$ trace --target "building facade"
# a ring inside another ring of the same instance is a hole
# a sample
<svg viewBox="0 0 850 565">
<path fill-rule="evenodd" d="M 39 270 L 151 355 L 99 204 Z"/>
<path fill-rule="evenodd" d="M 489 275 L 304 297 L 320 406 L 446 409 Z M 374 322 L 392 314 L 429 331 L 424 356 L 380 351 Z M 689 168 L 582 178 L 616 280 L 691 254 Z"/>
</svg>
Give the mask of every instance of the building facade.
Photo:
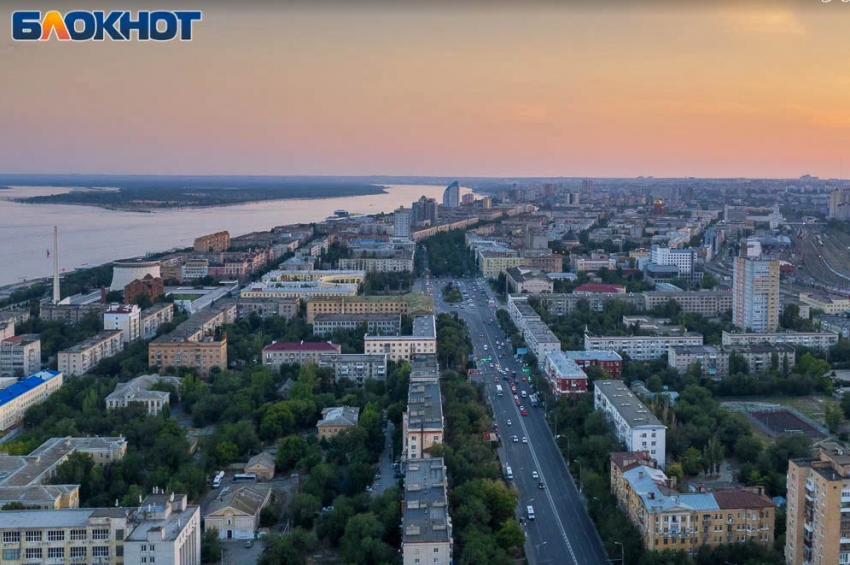
<svg viewBox="0 0 850 565">
<path fill-rule="evenodd" d="M 827 350 L 838 343 L 839 334 L 835 332 L 803 332 L 789 331 L 769 333 L 731 333 L 723 330 L 721 340 L 723 346 L 734 346 L 757 345 L 763 343 L 772 344 L 786 344 L 794 346 L 800 346 L 822 350 Z"/>
<path fill-rule="evenodd" d="M 62 386 L 64 377 L 61 371 L 43 370 L 5 388 L 0 391 L 0 430 L 5 431 L 22 422 L 25 413 L 28 408 L 42 403 Z"/>
<path fill-rule="evenodd" d="M 444 422 L 442 408 L 441 392 L 438 380 L 423 382 L 411 382 L 409 386 L 407 411 L 403 413 L 402 430 L 403 445 L 402 456 L 403 460 L 430 458 L 429 449 L 434 445 L 444 443 Z"/>
<path fill-rule="evenodd" d="M 591 336 L 585 333 L 585 351 L 613 351 L 623 354 L 627 354 L 631 359 L 645 361 L 657 359 L 668 353 L 670 347 L 683 346 L 695 346 L 703 344 L 703 335 L 696 333 L 687 332 L 681 335 L 663 336 L 658 335 L 646 336 Z"/>
<path fill-rule="evenodd" d="M 38 334 L 24 334 L 17 336 L 12 336 L 0 342 L 0 378 L 5 378 L 30 375 L 39 371 L 41 367 L 41 342 Z"/>
<path fill-rule="evenodd" d="M 141 311 L 137 305 L 133 304 L 119 304 L 115 303 L 108 306 L 103 315 L 103 325 L 105 330 L 122 330 L 122 338 L 125 343 L 133 342 L 141 337 Z"/>
<path fill-rule="evenodd" d="M 361 386 L 367 379 L 385 380 L 387 375 L 387 355 L 347 354 L 322 354 L 319 360 L 319 366 L 333 368 L 335 380 L 348 379 Z"/>
<path fill-rule="evenodd" d="M 42 304 L 38 316 L 43 320 L 47 321 L 62 322 L 71 325 L 75 325 L 87 318 L 92 317 L 100 319 L 103 311 L 103 305 L 99 302 L 84 304 Z"/>
<path fill-rule="evenodd" d="M 392 314 L 320 314 L 314 317 L 313 326 L 313 334 L 324 337 L 338 330 L 353 330 L 365 324 L 369 335 L 396 336 L 401 333 L 401 316 Z"/>
<path fill-rule="evenodd" d="M 282 299 L 266 298 L 240 298 L 237 303 L 237 318 L 241 319 L 248 317 L 254 312 L 261 318 L 266 318 L 270 316 L 281 316 L 287 319 L 292 319 L 299 315 L 300 312 L 301 300 L 297 298 Z"/>
<path fill-rule="evenodd" d="M 552 389 L 553 393 L 556 397 L 568 396 L 572 396 L 586 393 L 588 380 L 586 375 L 582 369 L 573 360 L 569 359 L 560 351 L 556 351 L 548 354 L 545 359 L 544 374 Z"/>
<path fill-rule="evenodd" d="M 642 294 L 645 301 L 644 307 L 647 311 L 673 300 L 680 306 L 683 313 L 695 313 L 710 317 L 718 316 L 732 309 L 732 292 L 726 291 L 714 291 L 705 290 L 701 291 L 650 291 Z"/>
<path fill-rule="evenodd" d="M 401 549 L 403 565 L 451 565 L 453 561 L 452 521 L 448 511 L 447 476 L 443 458 L 407 460 L 404 499 L 402 510 L 402 536 Z"/>
<path fill-rule="evenodd" d="M 154 339 L 160 327 L 173 321 L 174 307 L 173 303 L 167 303 L 157 304 L 141 311 L 140 318 L 140 327 L 141 337 L 146 340 Z"/>
<path fill-rule="evenodd" d="M 82 375 L 90 371 L 103 359 L 111 357 L 124 350 L 123 330 L 101 331 L 96 335 L 65 350 L 58 352 L 58 370 L 66 376 L 71 377 Z"/>
<path fill-rule="evenodd" d="M 323 355 L 331 355 L 336 356 L 341 353 L 341 345 L 326 342 L 281 342 L 273 343 L 263 348 L 262 354 L 263 364 L 278 370 L 282 364 L 319 364 Z"/>
<path fill-rule="evenodd" d="M 127 382 L 118 384 L 113 392 L 108 395 L 105 400 L 107 409 L 111 410 L 124 408 L 135 402 L 143 404 L 150 416 L 157 416 L 170 401 L 170 392 L 151 390 L 155 384 L 164 384 L 171 385 L 179 394 L 182 378 L 170 376 L 162 376 L 158 374 L 150 374 L 137 377 Z"/>
<path fill-rule="evenodd" d="M 317 424 L 318 437 L 320 441 L 323 439 L 330 439 L 342 432 L 353 428 L 357 426 L 359 421 L 359 411 L 358 407 L 343 406 L 341 407 L 327 407 L 322 410 L 322 418 Z"/>
<path fill-rule="evenodd" d="M 423 294 L 415 293 L 401 296 L 362 296 L 340 297 L 319 297 L 311 298 L 307 303 L 306 323 L 312 324 L 317 314 L 421 314 L 433 312 L 433 299 Z"/>
<path fill-rule="evenodd" d="M 612 377 L 616 379 L 621 376 L 623 363 L 622 357 L 614 351 L 596 350 L 598 351 L 567 351 L 561 352 L 565 358 L 574 362 L 583 369 L 591 367 L 597 367 L 605 371 Z"/>
<path fill-rule="evenodd" d="M 410 360 L 416 354 L 436 354 L 436 334 L 435 317 L 431 315 L 421 315 L 413 317 L 413 330 L 411 336 L 389 336 L 365 335 L 364 340 L 364 350 L 367 355 L 385 354 L 392 361 Z"/>
<path fill-rule="evenodd" d="M 733 323 L 742 330 L 753 332 L 772 332 L 777 328 L 779 317 L 779 260 L 765 260 L 746 257 L 736 257 L 733 272 Z"/>
<path fill-rule="evenodd" d="M 133 304 L 139 296 L 147 296 L 152 303 L 160 296 L 164 294 L 163 278 L 158 277 L 154 277 L 148 274 L 141 279 L 137 279 L 131 282 L 124 287 L 124 302 L 127 304 Z"/>
<path fill-rule="evenodd" d="M 621 380 L 596 380 L 594 384 L 594 409 L 603 411 L 613 426 L 616 435 L 626 446 L 629 451 L 647 451 L 663 468 L 666 464 L 666 427 L 655 416 L 628 388 Z"/>
<path fill-rule="evenodd" d="M 227 230 L 199 237 L 194 240 L 194 251 L 204 253 L 225 252 L 230 248 L 231 244 L 230 234 Z"/>
</svg>

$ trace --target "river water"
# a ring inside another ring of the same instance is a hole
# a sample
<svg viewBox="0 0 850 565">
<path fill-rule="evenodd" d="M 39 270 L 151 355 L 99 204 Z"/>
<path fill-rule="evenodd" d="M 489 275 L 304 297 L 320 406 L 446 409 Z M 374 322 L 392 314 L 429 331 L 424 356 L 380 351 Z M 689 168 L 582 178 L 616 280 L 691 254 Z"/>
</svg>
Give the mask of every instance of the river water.
<svg viewBox="0 0 850 565">
<path fill-rule="evenodd" d="M 17 187 L 0 191 L 0 285 L 51 275 L 53 258 L 47 258 L 47 250 L 53 248 L 53 225 L 59 228 L 59 268 L 69 271 L 87 264 L 92 266 L 115 260 L 192 245 L 197 236 L 227 229 L 234 236 L 287 224 L 321 221 L 338 209 L 364 214 L 390 212 L 401 206 L 408 207 L 422 195 L 442 201 L 443 186 L 407 185 L 389 185 L 386 194 L 310 200 L 291 200 L 269 201 L 214 208 L 175 209 L 150 213 L 116 211 L 87 206 L 44 204 L 24 204 L 8 201 L 13 198 L 64 192 L 68 189 L 48 187 Z M 461 188 L 461 195 L 468 193 L 469 189 Z"/>
</svg>

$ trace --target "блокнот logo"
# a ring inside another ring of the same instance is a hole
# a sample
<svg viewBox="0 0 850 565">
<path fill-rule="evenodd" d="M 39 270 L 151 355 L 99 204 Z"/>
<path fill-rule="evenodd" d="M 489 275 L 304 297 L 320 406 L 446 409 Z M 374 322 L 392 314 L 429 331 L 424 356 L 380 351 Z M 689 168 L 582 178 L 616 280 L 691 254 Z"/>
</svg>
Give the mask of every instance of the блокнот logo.
<svg viewBox="0 0 850 565">
<path fill-rule="evenodd" d="M 192 38 L 192 26 L 193 22 L 202 20 L 202 11 L 138 11 L 134 19 L 131 11 L 88 11 L 76 10 L 67 12 L 63 15 L 57 11 L 46 11 L 43 16 L 41 11 L 15 11 L 12 15 L 12 38 L 16 41 L 47 41 L 54 37 L 60 41 L 103 41 L 107 38 L 117 41 L 125 41 L 135 39 L 141 41 L 168 41 L 176 39 L 189 42 Z"/>
</svg>

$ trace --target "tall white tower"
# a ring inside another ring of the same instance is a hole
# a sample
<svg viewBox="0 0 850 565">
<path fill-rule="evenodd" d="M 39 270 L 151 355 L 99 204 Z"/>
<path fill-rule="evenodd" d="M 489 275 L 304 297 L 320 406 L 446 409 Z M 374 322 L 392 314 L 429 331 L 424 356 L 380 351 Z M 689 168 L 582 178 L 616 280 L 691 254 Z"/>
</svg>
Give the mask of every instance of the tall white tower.
<svg viewBox="0 0 850 565">
<path fill-rule="evenodd" d="M 54 252 L 53 256 L 54 260 L 53 285 L 53 305 L 58 304 L 61 298 L 60 295 L 59 269 L 58 256 L 58 227 L 54 225 Z"/>
</svg>

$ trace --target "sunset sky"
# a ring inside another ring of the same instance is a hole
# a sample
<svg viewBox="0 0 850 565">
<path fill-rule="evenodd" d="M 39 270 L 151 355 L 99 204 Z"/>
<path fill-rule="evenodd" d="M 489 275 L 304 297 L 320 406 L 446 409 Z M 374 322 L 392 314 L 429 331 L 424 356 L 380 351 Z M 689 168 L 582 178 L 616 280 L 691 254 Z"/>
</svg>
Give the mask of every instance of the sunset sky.
<svg viewBox="0 0 850 565">
<path fill-rule="evenodd" d="M 383 174 L 391 175 L 796 177 L 806 173 L 831 178 L 850 174 L 850 2 L 813 0 L 806 5 L 773 3 L 770 7 L 740 7 L 733 3 L 702 5 L 701 9 L 683 10 L 668 2 L 641 9 L 557 9 L 550 5 L 508 10 L 469 4 L 462 9 L 388 9 L 379 4 L 271 9 L 265 4 L 246 9 L 206 7 L 191 43 L 15 43 L 10 40 L 10 7 L 0 9 L 0 172 L 219 174 Z M 52 9 L 58 3 L 27 2 L 30 9 Z"/>
</svg>

